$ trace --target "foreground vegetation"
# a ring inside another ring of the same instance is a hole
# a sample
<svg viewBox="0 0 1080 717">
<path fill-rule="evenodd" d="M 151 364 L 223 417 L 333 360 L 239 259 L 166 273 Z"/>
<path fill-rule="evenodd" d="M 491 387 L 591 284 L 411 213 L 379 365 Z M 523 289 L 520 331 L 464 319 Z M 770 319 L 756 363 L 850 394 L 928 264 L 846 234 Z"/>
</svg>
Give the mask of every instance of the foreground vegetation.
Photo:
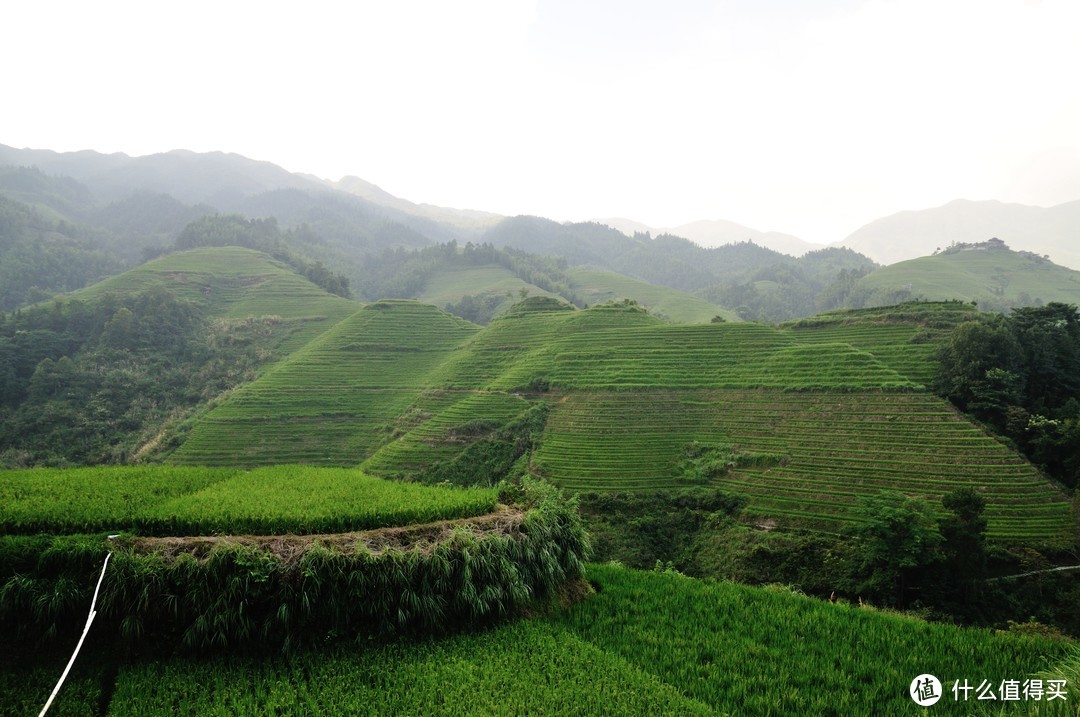
<svg viewBox="0 0 1080 717">
<path fill-rule="evenodd" d="M 831 604 L 777 588 L 765 589 L 691 579 L 677 575 L 597 565 L 587 571 L 597 593 L 575 605 L 550 615 L 447 638 L 331 645 L 274 656 L 233 655 L 205 658 L 125 658 L 106 668 L 83 670 L 60 701 L 69 714 L 94 714 L 105 693 L 105 715 L 200 714 L 478 714 L 571 713 L 575 714 L 828 715 L 853 714 L 906 715 L 917 709 L 907 693 L 914 676 L 929 672 L 941 678 L 946 693 L 934 713 L 964 715 L 1001 704 L 955 701 L 951 688 L 955 680 L 998 684 L 1069 668 L 1070 642 L 1040 636 L 956 628 L 849 604 Z M 44 699 L 48 690 L 46 672 L 13 665 L 2 672 L 10 709 Z M 1043 709 L 1056 705 L 1043 701 L 1007 706 Z M 1075 698 L 1073 683 L 1068 682 L 1068 708 Z"/>
<path fill-rule="evenodd" d="M 670 574 L 651 574 L 598 565 L 589 574 L 600 586 L 599 594 L 560 617 L 575 633 L 720 712 L 734 714 L 909 714 L 912 706 L 906 689 L 916 675 L 928 672 L 951 684 L 953 679 L 987 679 L 996 684 L 1005 679 L 1022 679 L 1068 653 L 1068 645 L 1061 641 L 1004 635 L 928 623 L 912 618 L 826 602 L 788 593 L 729 584 L 705 582 Z M 967 714 L 971 707 L 943 700 L 935 709 L 945 714 Z"/>
</svg>

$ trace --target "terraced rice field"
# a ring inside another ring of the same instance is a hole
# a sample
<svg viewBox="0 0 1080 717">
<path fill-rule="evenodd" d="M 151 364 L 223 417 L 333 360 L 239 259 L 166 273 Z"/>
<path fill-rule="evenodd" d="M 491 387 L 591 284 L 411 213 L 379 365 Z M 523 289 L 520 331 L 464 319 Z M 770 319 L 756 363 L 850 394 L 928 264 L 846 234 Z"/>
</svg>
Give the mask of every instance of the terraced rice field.
<svg viewBox="0 0 1080 717">
<path fill-rule="evenodd" d="M 420 301 L 438 306 L 459 302 L 465 295 L 480 296 L 496 296 L 504 301 L 494 313 L 501 314 L 520 299 L 520 291 L 525 288 L 530 296 L 556 297 L 556 295 L 521 279 L 508 269 L 499 265 L 490 265 L 446 268 L 436 272 L 430 277 L 420 296 L 416 297 Z"/>
<path fill-rule="evenodd" d="M 634 307 L 602 306 L 582 311 L 536 311 L 497 319 L 474 341 L 460 349 L 435 376 L 444 386 L 512 390 L 540 376 L 558 388 L 635 389 L 658 387 L 719 387 L 848 388 L 915 387 L 914 383 L 866 353 L 843 343 L 800 345 L 787 333 L 759 324 L 711 324 L 688 326 L 670 326 Z"/>
<path fill-rule="evenodd" d="M 750 512 L 796 524 L 835 530 L 850 521 L 850 509 L 862 498 L 890 488 L 937 503 L 952 488 L 974 485 L 987 496 L 991 535 L 1006 541 L 1054 541 L 1068 523 L 1066 497 L 1023 460 L 922 388 L 932 364 L 933 343 L 919 342 L 972 314 L 973 308 L 960 304 L 925 304 L 819 317 L 782 329 L 755 324 L 668 325 L 633 306 L 609 305 L 578 311 L 549 298 L 534 297 L 483 329 L 416 302 L 378 302 L 344 321 L 258 381 L 242 389 L 200 421 L 172 459 L 181 463 L 249 465 L 292 463 L 359 465 L 381 476 L 407 473 L 453 456 L 474 440 L 521 413 L 531 400 L 553 403 L 541 448 L 533 455 L 533 470 L 573 490 L 639 490 L 674 486 L 684 480 L 677 467 L 692 440 L 745 454 L 781 455 L 781 461 L 736 469 L 716 483 L 750 497 Z"/>
<path fill-rule="evenodd" d="M 246 319 L 252 317 L 276 317 L 290 335 L 280 348 L 286 353 L 298 349 L 313 338 L 360 308 L 356 302 L 330 294 L 264 253 L 239 247 L 207 247 L 165 256 L 78 292 L 73 296 L 85 300 L 93 300 L 107 293 L 130 293 L 162 287 L 177 297 L 206 307 L 209 315 L 225 321 Z"/>
<path fill-rule="evenodd" d="M 954 302 L 922 302 L 889 307 L 831 312 L 781 325 L 798 343 L 812 346 L 828 343 L 845 343 L 871 354 L 883 364 L 918 384 L 930 385 L 937 367 L 936 352 L 953 327 L 961 322 L 975 319 L 979 315 L 975 306 Z"/>
<path fill-rule="evenodd" d="M 438 390 L 426 392 L 399 420 L 398 425 L 403 434 L 381 448 L 362 465 L 363 469 L 378 475 L 382 475 L 413 471 L 438 461 L 451 459 L 471 441 L 507 423 L 527 409 L 530 404 L 523 397 L 500 392 L 467 392 Z"/>
<path fill-rule="evenodd" d="M 933 379 L 937 364 L 936 355 L 938 344 L 923 338 L 926 333 L 916 327 L 897 324 L 857 324 L 832 326 L 813 329 L 797 329 L 792 332 L 797 342 L 811 347 L 826 344 L 843 343 L 868 353 L 881 363 L 914 382 L 923 385 L 928 385 Z"/>
<path fill-rule="evenodd" d="M 286 463 L 357 465 L 389 438 L 394 424 L 430 384 L 426 376 L 448 356 L 450 350 L 479 331 L 479 327 L 421 303 L 402 301 L 373 303 L 339 324 L 255 382 L 244 387 L 202 419 L 171 459 L 178 463 L 232 465 L 266 465 Z"/>
<path fill-rule="evenodd" d="M 849 510 L 860 498 L 889 488 L 938 504 L 943 494 L 960 486 L 974 486 L 987 497 L 990 535 L 1003 540 L 1057 540 L 1068 521 L 1067 498 L 1022 458 L 982 432 L 942 400 L 919 392 L 790 392 L 771 390 L 654 391 L 568 393 L 552 406 L 542 446 L 533 459 L 534 468 L 558 484 L 574 490 L 639 490 L 684 484 L 675 470 L 689 442 L 729 446 L 740 452 L 784 455 L 780 465 L 736 469 L 715 484 L 750 497 L 749 509 L 760 516 L 836 529 L 851 520 Z"/>
<path fill-rule="evenodd" d="M 708 323 L 717 315 L 722 316 L 726 321 L 737 322 L 741 320 L 735 312 L 711 303 L 699 297 L 669 287 L 653 284 L 614 272 L 577 267 L 573 267 L 567 271 L 570 278 L 571 287 L 588 305 L 630 298 L 647 307 L 651 313 L 662 316 L 675 323 Z"/>
<path fill-rule="evenodd" d="M 455 489 L 387 481 L 367 475 L 358 470 L 287 466 L 251 470 L 192 467 L 140 467 L 114 466 L 77 469 L 39 469 L 24 471 L 0 471 L 0 530 L 9 534 L 51 533 L 58 534 L 131 530 L 143 535 L 208 535 L 214 533 L 280 534 L 285 533 L 330 533 L 428 522 L 436 520 L 481 515 L 496 509 L 496 489 Z"/>
</svg>

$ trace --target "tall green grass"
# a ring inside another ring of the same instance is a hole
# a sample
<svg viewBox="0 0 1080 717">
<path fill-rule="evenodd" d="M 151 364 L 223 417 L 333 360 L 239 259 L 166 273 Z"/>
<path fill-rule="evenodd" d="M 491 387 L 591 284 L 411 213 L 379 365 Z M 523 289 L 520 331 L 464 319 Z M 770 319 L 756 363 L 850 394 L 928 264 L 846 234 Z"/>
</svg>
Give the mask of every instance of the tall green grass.
<svg viewBox="0 0 1080 717">
<path fill-rule="evenodd" d="M 313 646 L 288 654 L 129 659 L 121 666 L 106 714 L 118 717 L 165 714 L 190 715 L 429 714 L 738 715 L 742 717 L 940 714 L 944 715 L 999 714 L 1001 703 L 955 702 L 950 688 L 954 680 L 1024 680 L 1035 675 L 1068 681 L 1069 701 L 1013 703 L 1000 714 L 1075 715 L 1075 646 L 1067 641 L 928 623 L 913 617 L 813 599 L 783 590 L 693 580 L 675 574 L 645 573 L 612 566 L 591 566 L 587 573 L 599 592 L 565 610 L 543 617 L 445 637 Z M 925 711 L 911 700 L 907 689 L 916 675 L 935 674 L 945 687 L 943 700 Z"/>
<path fill-rule="evenodd" d="M 355 469 L 337 469 L 302 466 L 282 466 L 245 471 L 234 469 L 155 466 L 151 467 L 108 467 L 0 472 L 0 530 L 16 534 L 44 532 L 59 534 L 127 530 L 146 535 L 205 535 L 213 533 L 329 533 L 419 523 L 484 514 L 495 509 L 498 493 L 493 489 L 454 489 L 392 482 L 370 476 Z"/>
<path fill-rule="evenodd" d="M 1063 641 L 959 628 L 848 605 L 838 605 L 790 593 L 730 584 L 705 582 L 671 574 L 645 573 L 598 565 L 588 572 L 599 587 L 598 594 L 557 618 L 585 640 L 673 686 L 686 695 L 725 713 L 744 715 L 910 715 L 922 710 L 908 696 L 909 685 L 917 675 L 929 672 L 951 687 L 953 679 L 986 680 L 1024 679 L 1061 658 L 1070 648 Z M 954 702 L 951 692 L 930 710 L 933 714 L 970 714 L 974 705 Z"/>
<path fill-rule="evenodd" d="M 288 660 L 220 659 L 209 661 L 179 660 L 137 663 L 122 669 L 108 713 L 109 717 L 228 714 L 255 717 L 275 715 L 541 715 L 712 715 L 713 711 L 672 687 L 570 633 L 539 621 L 525 621 L 480 634 L 460 635 L 437 641 L 399 643 L 364 649 L 337 648 L 328 652 L 311 652 Z"/>
<path fill-rule="evenodd" d="M 39 714 L 47 701 L 69 658 L 69 654 L 42 654 L 35 650 L 32 661 L 26 659 L 30 655 L 10 655 L 8 660 L 0 660 L 0 717 L 25 717 Z M 103 696 L 102 687 L 107 680 L 105 663 L 109 658 L 104 653 L 87 648 L 76 663 L 48 712 L 49 717 L 98 717 Z"/>
<path fill-rule="evenodd" d="M 485 514 L 495 509 L 499 492 L 495 489 L 455 489 L 394 482 L 368 476 L 355 469 L 316 468 L 300 466 L 280 466 L 243 472 L 207 488 L 160 503 L 135 520 L 134 529 L 143 535 L 204 535 L 214 533 L 246 533 L 269 534 L 298 533 L 330 533 L 415 524 Z"/>
<path fill-rule="evenodd" d="M 0 533 L 62 532 L 96 532 L 131 528 L 137 520 L 144 518 L 153 507 L 174 498 L 201 490 L 235 475 L 236 469 L 185 468 L 154 466 L 102 466 L 74 469 L 40 469 L 0 471 Z"/>
</svg>

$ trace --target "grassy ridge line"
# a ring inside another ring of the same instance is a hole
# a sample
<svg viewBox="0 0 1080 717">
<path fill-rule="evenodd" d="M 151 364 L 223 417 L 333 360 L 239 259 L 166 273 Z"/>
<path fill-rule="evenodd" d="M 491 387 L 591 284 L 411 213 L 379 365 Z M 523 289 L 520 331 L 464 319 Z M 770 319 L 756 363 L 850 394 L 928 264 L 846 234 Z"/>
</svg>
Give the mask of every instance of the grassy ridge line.
<svg viewBox="0 0 1080 717">
<path fill-rule="evenodd" d="M 516 302 L 520 301 L 520 293 L 524 288 L 530 296 L 560 298 L 555 294 L 523 280 L 501 265 L 492 264 L 478 267 L 452 267 L 436 271 L 429 279 L 422 292 L 416 300 L 441 307 L 461 301 L 467 294 L 475 297 L 484 296 L 498 296 L 504 300 L 495 310 L 496 317 L 505 312 Z"/>
<path fill-rule="evenodd" d="M 589 304 L 595 304 L 628 299 L 634 300 L 647 308 L 651 313 L 658 314 L 676 323 L 709 323 L 716 315 L 734 323 L 740 320 L 736 313 L 693 295 L 674 289 L 654 284 L 613 272 L 581 268 L 570 268 L 568 272 L 571 288 Z"/>
<path fill-rule="evenodd" d="M 498 492 L 492 489 L 452 489 L 391 482 L 369 476 L 354 469 L 330 469 L 301 466 L 284 466 L 253 470 L 159 467 L 117 467 L 65 470 L 0 471 L 0 529 L 7 533 L 24 534 L 43 532 L 58 534 L 130 529 L 144 535 L 203 535 L 213 533 L 328 533 L 420 523 L 485 514 L 495 510 Z"/>
<path fill-rule="evenodd" d="M 861 498 L 890 488 L 938 503 L 943 493 L 970 484 L 987 498 L 990 535 L 1002 539 L 1058 540 L 1066 528 L 1069 505 L 1066 497 L 1029 464 L 965 420 L 941 400 L 925 394 L 876 392 L 802 393 L 768 390 L 719 390 L 685 391 L 660 390 L 639 392 L 572 392 L 553 402 L 541 446 L 533 458 L 533 468 L 561 486 L 575 490 L 638 490 L 685 485 L 677 469 L 690 442 L 728 446 L 745 453 L 781 454 L 784 458 L 777 466 L 736 468 L 712 482 L 750 497 L 749 511 L 762 516 L 801 516 L 803 521 L 827 528 L 843 524 L 851 507 Z"/>
<path fill-rule="evenodd" d="M 312 308 L 319 308 L 352 313 L 360 307 L 357 303 L 328 293 L 282 263 L 259 251 L 238 247 L 206 247 L 171 254 L 151 261 L 131 270 L 74 293 L 73 297 L 91 300 L 108 293 L 134 293 L 162 285 L 176 296 L 207 308 L 212 316 L 227 318 L 272 315 L 293 318 L 313 315 Z"/>
<path fill-rule="evenodd" d="M 856 285 L 856 291 L 885 293 L 901 289 L 932 299 L 956 299 L 994 305 L 995 310 L 1031 304 L 1038 298 L 1043 304 L 1055 301 L 1074 304 L 1080 302 L 1080 272 L 1006 249 L 949 252 L 903 261 L 883 267 L 860 279 Z"/>
<path fill-rule="evenodd" d="M 510 390 L 529 385 L 533 379 L 543 378 L 560 388 L 743 387 L 773 386 L 794 389 L 825 388 L 916 388 L 916 384 L 880 363 L 869 354 L 842 343 L 803 346 L 794 342 L 790 333 L 755 324 L 711 324 L 696 326 L 670 326 L 632 306 L 601 306 L 581 311 L 559 311 L 536 302 L 497 320 L 471 342 L 460 348 L 434 377 L 445 386 Z"/>
</svg>

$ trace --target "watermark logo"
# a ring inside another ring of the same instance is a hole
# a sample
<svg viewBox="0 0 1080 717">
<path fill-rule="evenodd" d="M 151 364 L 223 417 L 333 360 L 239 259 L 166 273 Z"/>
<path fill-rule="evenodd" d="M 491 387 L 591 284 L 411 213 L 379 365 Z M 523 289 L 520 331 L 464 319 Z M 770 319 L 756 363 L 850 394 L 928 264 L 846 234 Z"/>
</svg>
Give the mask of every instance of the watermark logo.
<svg viewBox="0 0 1080 717">
<path fill-rule="evenodd" d="M 1003 679 L 996 683 L 984 678 L 977 683 L 965 678 L 952 681 L 951 691 L 955 702 L 979 701 L 998 701 L 1007 702 L 1068 700 L 1067 689 L 1067 680 L 1034 678 L 1022 680 L 1014 679 Z M 909 693 L 913 701 L 926 708 L 937 703 L 949 689 L 943 689 L 942 682 L 932 674 L 921 674 L 910 683 Z"/>
<path fill-rule="evenodd" d="M 912 699 L 920 706 L 928 707 L 937 703 L 942 698 L 942 684 L 938 678 L 930 674 L 921 674 L 914 679 L 910 686 L 910 694 Z"/>
</svg>

